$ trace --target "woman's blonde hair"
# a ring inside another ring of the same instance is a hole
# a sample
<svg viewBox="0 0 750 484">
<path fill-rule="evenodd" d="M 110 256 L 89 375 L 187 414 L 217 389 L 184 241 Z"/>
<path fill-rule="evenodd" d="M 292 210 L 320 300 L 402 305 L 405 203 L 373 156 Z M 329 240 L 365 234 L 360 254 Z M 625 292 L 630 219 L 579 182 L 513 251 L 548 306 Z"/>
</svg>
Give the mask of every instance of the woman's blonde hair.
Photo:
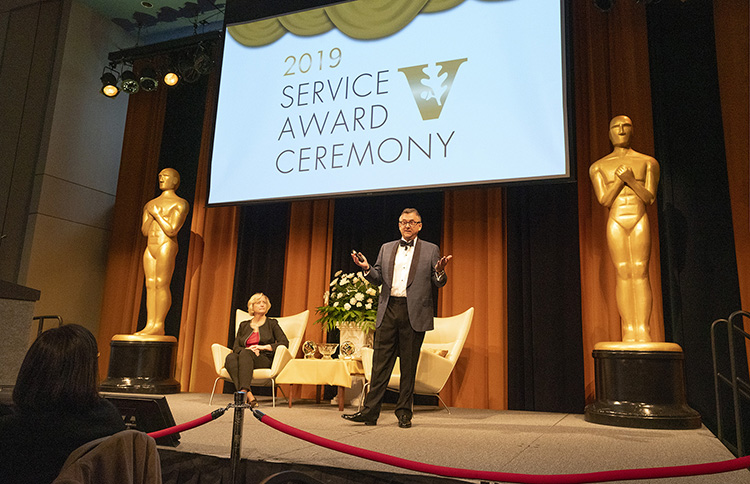
<svg viewBox="0 0 750 484">
<path fill-rule="evenodd" d="M 249 312 L 252 312 L 253 305 L 258 302 L 264 298 L 267 305 L 267 310 L 271 309 L 271 304 L 269 298 L 265 294 L 261 293 L 254 293 L 250 298 L 247 303 Z"/>
</svg>

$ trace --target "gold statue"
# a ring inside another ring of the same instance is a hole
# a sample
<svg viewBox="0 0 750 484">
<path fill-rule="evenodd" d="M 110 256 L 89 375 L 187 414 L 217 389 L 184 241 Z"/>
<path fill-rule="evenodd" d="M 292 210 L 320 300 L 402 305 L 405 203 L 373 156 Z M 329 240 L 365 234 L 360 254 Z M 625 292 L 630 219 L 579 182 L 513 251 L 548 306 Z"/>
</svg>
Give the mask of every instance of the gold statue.
<svg viewBox="0 0 750 484">
<path fill-rule="evenodd" d="M 178 249 L 177 234 L 186 220 L 190 204 L 175 193 L 180 183 L 179 173 L 171 168 L 165 168 L 158 174 L 159 187 L 163 192 L 157 197 L 144 205 L 141 230 L 144 236 L 149 237 L 143 257 L 143 264 L 145 276 L 146 294 L 147 324 L 136 336 L 153 335 L 164 335 L 164 321 L 171 304 L 170 284 L 175 266 L 175 259 Z"/>
<path fill-rule="evenodd" d="M 654 158 L 631 149 L 632 122 L 629 117 L 621 115 L 613 118 L 609 125 L 609 136 L 614 148 L 610 154 L 598 160 L 591 165 L 589 172 L 595 194 L 602 205 L 609 208 L 609 217 L 607 223 L 607 239 L 610 255 L 617 271 L 616 292 L 616 301 L 621 320 L 622 342 L 643 343 L 651 341 L 649 322 L 652 306 L 652 295 L 649 277 L 649 260 L 651 249 L 651 234 L 646 208 L 655 201 L 660 172 L 659 165 Z"/>
</svg>

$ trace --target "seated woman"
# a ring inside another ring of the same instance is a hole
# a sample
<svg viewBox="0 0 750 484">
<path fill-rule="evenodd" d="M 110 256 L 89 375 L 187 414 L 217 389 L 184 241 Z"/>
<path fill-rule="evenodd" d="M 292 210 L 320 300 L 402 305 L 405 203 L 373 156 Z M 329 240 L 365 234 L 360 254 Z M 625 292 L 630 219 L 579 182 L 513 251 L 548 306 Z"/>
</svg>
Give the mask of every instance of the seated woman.
<svg viewBox="0 0 750 484">
<path fill-rule="evenodd" d="M 69 324 L 43 332 L 32 344 L 22 363 L 13 392 L 14 413 L 0 417 L 0 481 L 7 483 L 50 483 L 55 479 L 69 454 L 78 447 L 90 441 L 114 434 L 126 428 L 121 415 L 113 405 L 98 394 L 98 350 L 95 338 L 89 330 L 79 325 Z"/>
<path fill-rule="evenodd" d="M 225 360 L 225 367 L 230 375 L 237 390 L 247 392 L 247 401 L 253 407 L 257 408 L 258 404 L 250 389 L 254 368 L 270 368 L 276 348 L 280 345 L 288 347 L 289 343 L 287 338 L 277 320 L 273 318 L 267 318 L 266 314 L 271 306 L 270 302 L 267 296 L 261 293 L 256 293 L 248 300 L 248 312 L 252 315 L 252 319 L 241 322 L 233 346 L 233 352 L 228 355 Z"/>
</svg>

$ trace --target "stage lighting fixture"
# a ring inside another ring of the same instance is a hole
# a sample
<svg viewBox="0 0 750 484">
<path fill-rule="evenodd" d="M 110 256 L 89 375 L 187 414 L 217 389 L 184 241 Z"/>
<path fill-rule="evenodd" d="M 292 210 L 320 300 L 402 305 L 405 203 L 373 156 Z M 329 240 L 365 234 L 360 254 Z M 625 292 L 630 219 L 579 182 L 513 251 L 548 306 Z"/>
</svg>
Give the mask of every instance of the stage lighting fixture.
<svg viewBox="0 0 750 484">
<path fill-rule="evenodd" d="M 111 72 L 104 72 L 101 77 L 102 87 L 100 91 L 102 94 L 110 98 L 114 98 L 118 95 L 120 90 L 117 86 L 117 79 L 115 75 Z"/>
<path fill-rule="evenodd" d="M 158 86 L 158 80 L 157 75 L 153 67 L 147 64 L 141 71 L 140 79 L 139 80 L 140 86 L 144 91 L 151 92 L 156 90 Z"/>
<path fill-rule="evenodd" d="M 128 94 L 142 92 L 157 91 L 160 82 L 169 87 L 185 82 L 190 83 L 198 81 L 202 75 L 207 74 L 213 67 L 214 62 L 210 54 L 214 44 L 222 37 L 218 31 L 145 46 L 140 46 L 109 53 L 109 65 L 104 70 L 112 73 L 118 84 L 112 84 Z M 108 75 L 106 81 L 112 81 Z"/>
<path fill-rule="evenodd" d="M 179 81 L 179 75 L 175 72 L 173 70 L 169 70 L 164 76 L 163 79 L 164 83 L 168 86 L 172 87 L 176 85 Z"/>
<path fill-rule="evenodd" d="M 130 70 L 126 70 L 121 73 L 121 89 L 129 94 L 137 93 L 141 87 L 135 77 L 134 73 Z"/>
<path fill-rule="evenodd" d="M 195 82 L 200 78 L 200 74 L 195 67 L 194 57 L 188 53 L 183 53 L 178 63 L 178 67 L 180 78 L 186 82 L 191 83 Z"/>
<path fill-rule="evenodd" d="M 202 46 L 196 53 L 194 60 L 194 65 L 195 69 L 200 75 L 204 75 L 208 73 L 211 69 L 212 65 L 212 61 L 209 55 L 204 51 Z"/>
</svg>

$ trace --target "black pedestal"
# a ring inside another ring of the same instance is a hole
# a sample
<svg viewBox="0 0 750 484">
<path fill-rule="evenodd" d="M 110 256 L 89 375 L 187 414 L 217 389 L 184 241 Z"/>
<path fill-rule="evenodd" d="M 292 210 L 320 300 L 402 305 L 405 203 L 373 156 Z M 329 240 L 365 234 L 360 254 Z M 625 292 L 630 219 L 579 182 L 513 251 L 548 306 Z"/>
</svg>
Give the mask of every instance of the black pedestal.
<svg viewBox="0 0 750 484">
<path fill-rule="evenodd" d="M 609 349 L 597 349 L 599 343 L 593 352 L 595 367 L 596 401 L 585 408 L 585 421 L 615 426 L 660 429 L 691 429 L 700 427 L 701 423 L 700 415 L 688 405 L 686 400 L 683 355 L 681 348 L 677 345 L 673 345 L 677 350 L 662 351 Z"/>
<path fill-rule="evenodd" d="M 129 335 L 116 335 L 112 340 L 109 366 L 107 379 L 100 386 L 101 390 L 107 392 L 141 393 L 150 394 L 165 394 L 180 393 L 180 383 L 173 378 L 175 369 L 177 341 L 172 337 L 156 337 L 146 340 L 139 340 Z"/>
</svg>

